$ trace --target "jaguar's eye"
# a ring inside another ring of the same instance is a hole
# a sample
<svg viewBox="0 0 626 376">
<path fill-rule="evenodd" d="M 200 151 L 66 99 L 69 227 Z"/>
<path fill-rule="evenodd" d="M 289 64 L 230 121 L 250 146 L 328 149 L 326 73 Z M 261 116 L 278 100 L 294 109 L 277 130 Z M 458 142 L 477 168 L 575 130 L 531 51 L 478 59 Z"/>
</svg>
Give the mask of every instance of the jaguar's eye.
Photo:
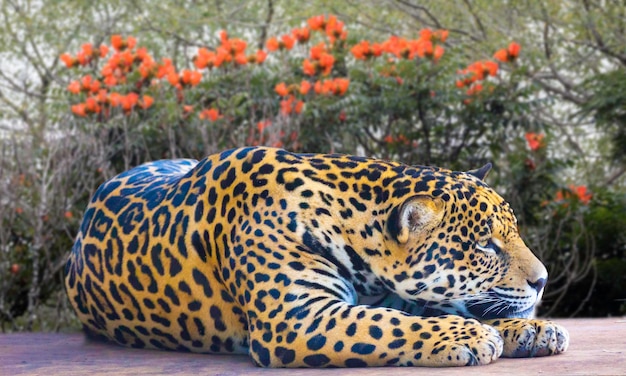
<svg viewBox="0 0 626 376">
<path fill-rule="evenodd" d="M 497 248 L 491 239 L 482 239 L 476 242 L 476 248 L 481 251 L 485 253 L 494 254 L 497 252 Z"/>
</svg>

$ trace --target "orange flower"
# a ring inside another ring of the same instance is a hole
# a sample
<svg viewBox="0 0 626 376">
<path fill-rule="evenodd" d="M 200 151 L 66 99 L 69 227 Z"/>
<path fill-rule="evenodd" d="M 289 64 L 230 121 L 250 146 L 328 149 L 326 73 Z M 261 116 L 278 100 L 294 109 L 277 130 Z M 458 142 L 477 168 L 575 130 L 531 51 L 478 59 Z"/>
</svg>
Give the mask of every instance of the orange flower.
<svg viewBox="0 0 626 376">
<path fill-rule="evenodd" d="M 76 56 L 76 60 L 79 65 L 84 66 L 88 64 L 91 60 L 91 57 L 89 57 L 86 55 L 85 55 L 83 51 L 79 51 Z"/>
<path fill-rule="evenodd" d="M 18 207 L 15 210 L 16 214 L 20 215 L 21 214 L 25 211 L 22 208 Z"/>
<path fill-rule="evenodd" d="M 219 32 L 221 44 L 226 44 L 228 40 L 228 35 L 227 31 L 223 30 L 222 30 Z"/>
<path fill-rule="evenodd" d="M 419 58 L 429 57 L 434 57 L 434 46 L 431 40 L 423 40 L 421 39 L 416 41 L 411 41 L 409 44 L 410 50 L 409 54 L 409 58 L 414 58 L 416 54 Z"/>
<path fill-rule="evenodd" d="M 148 95 L 143 95 L 142 101 L 141 102 L 141 106 L 143 109 L 147 109 L 152 106 L 152 105 L 154 102 L 154 98 Z"/>
<path fill-rule="evenodd" d="M 320 56 L 319 63 L 319 67 L 322 68 L 323 75 L 329 75 L 333 67 L 335 60 L 334 56 L 330 54 L 326 53 L 322 53 Z"/>
<path fill-rule="evenodd" d="M 180 81 L 185 85 L 194 86 L 195 86 L 200 82 L 202 78 L 202 74 L 198 71 L 184 70 L 181 73 Z M 173 79 L 173 76 L 171 80 L 169 76 L 168 75 L 168 79 L 173 86 L 176 83 L 172 83 Z"/>
<path fill-rule="evenodd" d="M 93 56 L 94 53 L 93 46 L 91 43 L 86 43 L 81 46 L 81 48 L 82 52 L 86 55 L 85 56 L 89 57 Z"/>
<path fill-rule="evenodd" d="M 578 199 L 584 204 L 588 204 L 592 197 L 592 193 L 587 190 L 587 187 L 583 186 L 570 186 L 570 190 L 571 188 L 575 193 Z"/>
<path fill-rule="evenodd" d="M 266 48 L 271 52 L 273 52 L 279 49 L 279 43 L 276 37 L 272 37 L 268 39 L 266 43 Z"/>
<path fill-rule="evenodd" d="M 96 97 L 97 101 L 102 104 L 103 104 L 107 103 L 108 95 L 107 90 L 105 89 L 100 89 L 97 94 Z"/>
<path fill-rule="evenodd" d="M 370 49 L 368 40 L 363 40 L 357 44 L 352 47 L 350 51 L 356 59 L 363 60 L 364 60 L 369 57 L 369 53 Z"/>
<path fill-rule="evenodd" d="M 350 83 L 349 79 L 345 78 L 336 78 L 334 81 L 335 87 L 334 94 L 337 95 L 344 95 L 346 92 L 348 88 Z"/>
<path fill-rule="evenodd" d="M 90 86 L 91 88 L 92 79 L 91 75 L 86 75 L 81 78 L 81 88 L 84 90 L 89 90 Z"/>
<path fill-rule="evenodd" d="M 570 185 L 567 189 L 563 189 L 559 190 L 556 194 L 555 201 L 560 202 L 558 201 L 568 200 L 574 197 L 584 205 L 586 205 L 592 200 L 593 194 L 587 190 L 587 186 L 580 186 Z"/>
<path fill-rule="evenodd" d="M 529 147 L 531 151 L 536 151 L 544 147 L 545 146 L 544 139 L 545 135 L 531 132 L 527 132 L 525 135 L 526 140 Z"/>
<path fill-rule="evenodd" d="M 433 36 L 433 33 L 431 29 L 427 28 L 426 28 L 419 31 L 420 36 L 420 40 L 421 39 L 425 41 L 431 41 Z"/>
<path fill-rule="evenodd" d="M 183 112 L 185 113 L 189 113 L 193 111 L 193 106 L 191 105 L 183 105 Z"/>
<path fill-rule="evenodd" d="M 440 43 L 445 43 L 449 33 L 448 30 L 438 30 L 434 32 L 432 36 L 433 41 L 442 42 Z"/>
<path fill-rule="evenodd" d="M 443 56 L 444 52 L 444 48 L 440 46 L 436 46 L 434 51 L 433 54 L 433 61 L 436 62 Z"/>
<path fill-rule="evenodd" d="M 173 86 L 175 86 L 179 85 L 179 77 L 177 73 L 174 71 L 172 71 L 167 74 L 167 79 L 169 83 Z"/>
<path fill-rule="evenodd" d="M 257 128 L 259 133 L 263 133 L 264 129 L 271 125 L 272 124 L 271 120 L 264 120 L 266 121 L 261 121 L 257 123 Z"/>
<path fill-rule="evenodd" d="M 298 114 L 302 112 L 304 106 L 304 102 L 300 100 L 296 100 L 296 98 L 292 95 L 291 95 L 279 103 L 281 108 L 280 113 L 284 115 L 288 115 L 292 113 Z"/>
<path fill-rule="evenodd" d="M 494 55 L 494 59 L 495 59 L 502 62 L 508 62 L 508 53 L 506 49 L 499 49 Z"/>
<path fill-rule="evenodd" d="M 309 60 L 308 59 L 304 59 L 303 62 L 303 70 L 304 74 L 311 76 L 315 75 L 316 73 L 316 65 Z"/>
<path fill-rule="evenodd" d="M 228 39 L 227 43 L 223 43 L 223 44 L 226 48 L 230 50 L 231 55 L 236 55 L 244 52 L 247 46 L 247 42 L 238 38 Z"/>
<path fill-rule="evenodd" d="M 511 60 L 512 60 L 518 57 L 521 49 L 521 47 L 518 43 L 514 42 L 511 42 L 508 47 L 507 50 L 509 56 Z"/>
<path fill-rule="evenodd" d="M 302 100 L 298 100 L 295 105 L 294 107 L 294 111 L 296 114 L 300 114 L 302 111 L 304 106 L 304 102 Z"/>
<path fill-rule="evenodd" d="M 199 118 L 203 120 L 207 119 L 212 122 L 214 122 L 221 118 L 222 118 L 222 116 L 217 109 L 213 108 L 209 109 L 205 109 L 198 114 Z"/>
<path fill-rule="evenodd" d="M 211 63 L 213 59 L 214 61 L 215 56 L 214 52 L 210 51 L 207 49 L 203 47 L 202 47 L 198 49 L 197 54 L 193 59 L 194 65 L 195 65 L 197 69 L 203 69 L 207 67 L 210 67 L 210 61 Z"/>
<path fill-rule="evenodd" d="M 306 27 L 301 27 L 303 28 L 296 28 L 292 30 L 292 34 L 297 41 L 302 44 L 302 43 L 306 43 L 310 38 L 310 29 Z"/>
<path fill-rule="evenodd" d="M 259 49 L 256 53 L 254 62 L 257 64 L 261 64 L 265 61 L 267 57 L 267 53 L 263 50 Z"/>
<path fill-rule="evenodd" d="M 130 35 L 125 41 L 121 35 L 112 35 L 111 38 L 111 44 L 114 48 L 114 49 L 118 51 L 122 51 L 126 49 L 130 49 L 129 50 L 134 48 L 136 44 L 136 39 Z"/>
<path fill-rule="evenodd" d="M 125 96 L 121 96 L 120 99 L 120 104 L 124 112 L 129 112 L 137 105 L 139 98 L 138 94 L 131 92 Z"/>
<path fill-rule="evenodd" d="M 111 36 L 111 45 L 118 51 L 122 49 L 123 41 L 123 39 L 121 35 L 117 35 L 117 34 Z"/>
<path fill-rule="evenodd" d="M 293 102 L 295 98 L 291 96 L 286 99 L 280 101 L 280 113 L 284 115 L 288 115 L 292 112 L 293 108 Z"/>
<path fill-rule="evenodd" d="M 364 60 L 371 57 L 375 56 L 379 56 L 383 53 L 383 48 L 381 44 L 374 43 L 370 45 L 369 41 L 363 40 L 354 46 L 351 50 L 352 54 L 354 55 L 356 59 Z"/>
<path fill-rule="evenodd" d="M 287 86 L 283 81 L 275 86 L 275 91 L 278 95 L 283 97 L 288 95 L 289 94 L 289 90 Z"/>
<path fill-rule="evenodd" d="M 274 37 L 270 38 L 266 43 L 266 47 L 269 51 L 273 52 L 279 49 L 282 50 L 291 50 L 295 44 L 296 40 L 289 34 L 285 34 L 280 37 L 280 41 Z"/>
<path fill-rule="evenodd" d="M 515 42 L 511 42 L 507 48 L 508 49 L 500 49 L 494 54 L 494 58 L 502 62 L 511 62 L 515 60 L 519 55 L 521 48 L 519 44 Z"/>
<path fill-rule="evenodd" d="M 100 58 L 102 58 L 106 56 L 108 54 L 109 50 L 108 46 L 107 46 L 103 44 L 101 46 L 100 44 L 99 50 L 100 54 Z"/>
<path fill-rule="evenodd" d="M 144 80 L 147 79 L 151 78 L 156 72 L 156 64 L 150 59 L 147 59 L 143 60 L 138 69 L 141 76 Z"/>
<path fill-rule="evenodd" d="M 152 61 L 152 57 L 149 54 L 147 48 L 143 47 L 136 49 L 135 56 L 135 61 L 139 60 L 140 62 Z"/>
<path fill-rule="evenodd" d="M 85 109 L 87 113 L 99 113 L 101 110 L 101 108 L 94 97 L 88 97 L 85 102 Z"/>
<path fill-rule="evenodd" d="M 246 65 L 248 62 L 248 57 L 243 53 L 239 53 L 235 55 L 235 62 L 239 65 Z M 253 54 L 251 58 L 256 59 L 256 58 Z"/>
<path fill-rule="evenodd" d="M 325 43 L 321 42 L 310 48 L 310 58 L 313 60 L 319 60 L 322 55 L 322 54 L 326 52 L 326 47 Z"/>
<path fill-rule="evenodd" d="M 306 80 L 302 80 L 300 85 L 300 89 L 299 90 L 300 94 L 305 95 L 309 92 L 312 86 L 310 82 Z"/>
<path fill-rule="evenodd" d="M 110 93 L 108 97 L 108 101 L 112 107 L 116 107 L 121 105 L 122 97 L 122 95 L 116 92 L 112 92 L 114 93 Z"/>
<path fill-rule="evenodd" d="M 227 63 L 232 61 L 232 56 L 229 51 L 229 50 L 221 46 L 216 49 L 216 52 L 215 67 L 219 67 L 220 66 L 225 62 Z"/>
<path fill-rule="evenodd" d="M 466 91 L 466 94 L 469 96 L 475 95 L 479 93 L 483 90 L 483 88 L 482 84 L 478 83 L 477 83 L 473 85 Z"/>
<path fill-rule="evenodd" d="M 321 81 L 317 81 L 314 86 L 314 90 L 317 94 L 330 95 L 338 95 L 336 96 L 344 95 L 348 88 L 350 83 L 349 79 L 345 78 L 335 78 Z"/>
<path fill-rule="evenodd" d="M 96 93 L 99 91 L 100 87 L 100 81 L 96 80 L 93 80 L 89 88 L 89 91 L 92 93 Z"/>
<path fill-rule="evenodd" d="M 497 74 L 498 70 L 498 64 L 492 61 L 485 61 L 483 62 L 484 68 L 488 73 L 490 76 L 494 76 Z"/>
<path fill-rule="evenodd" d="M 81 86 L 79 82 L 77 81 L 72 81 L 67 87 L 67 89 L 70 93 L 75 94 L 79 94 L 81 90 Z"/>
<path fill-rule="evenodd" d="M 325 18 L 323 15 L 319 15 L 310 18 L 306 21 L 311 29 L 316 31 L 321 30 L 326 27 L 325 26 Z"/>
<path fill-rule="evenodd" d="M 314 85 L 314 90 L 316 94 L 320 94 L 324 91 L 324 87 L 323 86 L 322 81 L 316 81 Z"/>
<path fill-rule="evenodd" d="M 290 35 L 286 34 L 282 36 L 281 37 L 281 47 L 282 47 L 287 50 L 291 50 L 293 47 L 295 43 L 295 39 Z"/>
<path fill-rule="evenodd" d="M 78 116 L 84 117 L 87 115 L 86 112 L 85 104 L 84 103 L 81 103 L 71 106 L 71 112 Z"/>
<path fill-rule="evenodd" d="M 117 79 L 113 76 L 107 76 L 109 77 L 105 77 L 105 78 L 103 81 L 106 86 L 111 87 L 116 85 L 117 83 Z"/>
<path fill-rule="evenodd" d="M 67 53 L 65 53 L 61 55 L 60 58 L 66 66 L 68 68 L 72 68 L 79 62 Z"/>
<path fill-rule="evenodd" d="M 344 40 L 347 34 L 344 29 L 344 23 L 338 20 L 335 15 L 330 15 L 327 20 L 325 27 L 325 31 L 331 43 L 334 43 L 335 39 L 339 38 Z"/>
<path fill-rule="evenodd" d="M 69 219 L 73 218 L 73 213 L 70 211 L 65 211 L 64 213 L 64 217 L 69 220 Z"/>
</svg>

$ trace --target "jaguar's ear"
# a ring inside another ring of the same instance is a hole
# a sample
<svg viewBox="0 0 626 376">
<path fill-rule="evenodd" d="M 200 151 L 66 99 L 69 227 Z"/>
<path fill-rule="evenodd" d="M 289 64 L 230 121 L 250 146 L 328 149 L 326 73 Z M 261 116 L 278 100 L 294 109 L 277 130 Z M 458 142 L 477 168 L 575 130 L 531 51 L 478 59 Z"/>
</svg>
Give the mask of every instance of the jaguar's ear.
<svg viewBox="0 0 626 376">
<path fill-rule="evenodd" d="M 487 163 L 482 167 L 478 169 L 467 171 L 467 173 L 472 175 L 476 177 L 481 180 L 484 180 L 485 178 L 488 174 L 492 167 L 492 163 Z"/>
<path fill-rule="evenodd" d="M 433 228 L 441 222 L 444 212 L 444 203 L 442 199 L 437 197 L 432 197 L 424 195 L 417 195 L 408 199 L 391 215 L 396 217 L 390 219 L 390 223 L 395 223 L 396 229 L 395 233 L 397 241 L 402 244 L 408 241 L 411 234 L 420 233 Z"/>
</svg>

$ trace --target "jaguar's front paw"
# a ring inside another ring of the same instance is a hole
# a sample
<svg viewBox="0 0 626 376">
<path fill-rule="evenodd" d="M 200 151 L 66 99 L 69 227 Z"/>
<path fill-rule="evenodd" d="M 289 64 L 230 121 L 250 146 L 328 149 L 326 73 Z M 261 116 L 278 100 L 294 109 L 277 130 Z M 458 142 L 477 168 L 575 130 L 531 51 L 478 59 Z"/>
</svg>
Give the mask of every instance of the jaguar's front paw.
<svg viewBox="0 0 626 376">
<path fill-rule="evenodd" d="M 504 346 L 503 357 L 519 358 L 526 357 L 536 357 L 560 354 L 566 351 L 569 345 L 569 333 L 565 328 L 551 321 L 534 319 L 502 319 L 490 322 L 500 333 L 504 342 Z"/>
</svg>

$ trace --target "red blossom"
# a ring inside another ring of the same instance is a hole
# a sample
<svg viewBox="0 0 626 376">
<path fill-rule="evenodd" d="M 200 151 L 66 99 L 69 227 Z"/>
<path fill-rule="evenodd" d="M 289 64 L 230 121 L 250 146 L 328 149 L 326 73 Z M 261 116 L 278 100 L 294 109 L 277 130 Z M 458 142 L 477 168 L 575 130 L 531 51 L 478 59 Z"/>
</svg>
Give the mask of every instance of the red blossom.
<svg viewBox="0 0 626 376">
<path fill-rule="evenodd" d="M 198 114 L 200 115 L 198 115 L 200 119 L 207 119 L 212 122 L 214 122 L 221 118 L 222 118 L 222 116 L 219 112 L 219 110 L 214 108 L 209 108 L 211 109 L 205 109 Z"/>
<path fill-rule="evenodd" d="M 544 139 L 545 135 L 532 132 L 526 132 L 525 136 L 528 146 L 531 151 L 536 151 L 544 147 L 545 146 Z"/>
</svg>

